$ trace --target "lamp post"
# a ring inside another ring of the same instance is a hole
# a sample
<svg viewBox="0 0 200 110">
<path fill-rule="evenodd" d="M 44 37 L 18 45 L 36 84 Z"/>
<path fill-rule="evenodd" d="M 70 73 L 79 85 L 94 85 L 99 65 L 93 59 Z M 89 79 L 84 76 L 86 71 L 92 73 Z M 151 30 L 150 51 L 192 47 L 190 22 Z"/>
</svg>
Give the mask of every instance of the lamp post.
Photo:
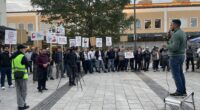
<svg viewBox="0 0 200 110">
<path fill-rule="evenodd" d="M 136 26 L 136 0 L 134 0 L 134 50 L 136 50 L 137 44 L 136 45 L 137 39 Z"/>
</svg>

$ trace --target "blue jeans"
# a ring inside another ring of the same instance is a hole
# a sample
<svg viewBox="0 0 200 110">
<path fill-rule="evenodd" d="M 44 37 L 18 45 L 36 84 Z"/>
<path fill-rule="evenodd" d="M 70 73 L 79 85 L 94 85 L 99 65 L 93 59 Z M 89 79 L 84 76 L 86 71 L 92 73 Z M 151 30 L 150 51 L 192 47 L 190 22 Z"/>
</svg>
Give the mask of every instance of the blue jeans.
<svg viewBox="0 0 200 110">
<path fill-rule="evenodd" d="M 114 59 L 108 59 L 108 71 L 110 71 L 110 70 L 114 71 L 115 66 L 114 63 Z"/>
<path fill-rule="evenodd" d="M 11 68 L 9 67 L 5 67 L 7 68 L 2 67 L 1 70 L 1 87 L 3 87 L 5 82 L 5 78 L 7 75 L 8 85 L 12 85 L 12 81 L 11 72 Z"/>
<path fill-rule="evenodd" d="M 185 77 L 183 73 L 183 65 L 185 57 L 184 55 L 180 55 L 178 56 L 170 56 L 170 66 L 174 80 L 175 80 L 175 84 L 177 89 L 176 92 L 181 93 L 181 94 L 186 93 L 186 84 Z"/>
</svg>

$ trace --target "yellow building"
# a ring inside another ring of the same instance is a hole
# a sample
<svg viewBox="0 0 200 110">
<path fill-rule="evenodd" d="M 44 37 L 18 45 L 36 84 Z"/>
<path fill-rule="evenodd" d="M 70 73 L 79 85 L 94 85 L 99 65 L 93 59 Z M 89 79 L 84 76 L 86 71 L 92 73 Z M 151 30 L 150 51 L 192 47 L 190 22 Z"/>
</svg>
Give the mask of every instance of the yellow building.
<svg viewBox="0 0 200 110">
<path fill-rule="evenodd" d="M 19 42 L 17 43 L 23 43 L 29 45 L 33 45 L 38 47 L 42 47 L 42 41 L 38 41 L 37 43 L 37 41 L 33 42 L 31 40 L 31 34 L 34 32 L 42 32 L 47 33 L 49 29 L 51 26 L 51 25 L 43 23 L 44 22 L 41 22 L 43 18 L 40 16 L 39 16 L 37 12 L 33 11 L 34 12 L 29 11 L 26 11 L 22 12 L 7 12 L 7 23 L 8 27 L 15 28 L 13 29 L 18 29 L 18 39 L 22 39 L 17 41 Z M 27 31 L 27 33 L 26 35 L 22 33 L 24 35 L 21 35 L 21 31 L 19 30 L 23 30 Z"/>
</svg>

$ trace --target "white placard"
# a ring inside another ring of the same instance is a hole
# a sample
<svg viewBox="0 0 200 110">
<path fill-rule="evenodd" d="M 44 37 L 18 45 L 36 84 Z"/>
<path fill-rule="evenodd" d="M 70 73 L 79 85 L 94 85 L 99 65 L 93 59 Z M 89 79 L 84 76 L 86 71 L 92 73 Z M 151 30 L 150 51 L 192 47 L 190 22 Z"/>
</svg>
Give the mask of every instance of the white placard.
<svg viewBox="0 0 200 110">
<path fill-rule="evenodd" d="M 46 40 L 48 44 L 49 43 L 58 43 L 58 36 L 55 35 L 57 34 L 52 33 L 48 33 L 47 36 Z"/>
<path fill-rule="evenodd" d="M 89 38 L 82 38 L 82 47 L 88 48 L 89 46 Z"/>
<path fill-rule="evenodd" d="M 58 26 L 60 27 L 56 27 L 56 33 L 60 35 L 65 35 L 65 28 L 62 26 Z"/>
<path fill-rule="evenodd" d="M 133 52 L 125 52 L 125 58 L 127 59 L 134 58 Z"/>
<path fill-rule="evenodd" d="M 76 46 L 76 40 L 74 39 L 70 39 L 69 42 L 70 45 L 68 46 L 72 47 Z"/>
<path fill-rule="evenodd" d="M 96 38 L 96 47 L 102 47 L 103 46 L 102 43 L 102 38 Z"/>
<path fill-rule="evenodd" d="M 106 46 L 112 46 L 112 37 L 106 37 Z"/>
<path fill-rule="evenodd" d="M 32 41 L 39 40 L 44 40 L 44 33 L 40 32 L 34 32 L 33 34 L 32 32 L 31 39 Z"/>
<path fill-rule="evenodd" d="M 61 45 L 67 44 L 67 37 L 63 36 L 59 36 L 58 39 L 58 44 L 63 44 Z"/>
<path fill-rule="evenodd" d="M 5 30 L 5 44 L 17 44 L 17 32 L 13 30 Z"/>
<path fill-rule="evenodd" d="M 81 46 L 82 41 L 81 40 L 81 36 L 77 36 L 75 37 L 76 39 L 76 44 L 77 48 L 79 46 Z"/>
</svg>

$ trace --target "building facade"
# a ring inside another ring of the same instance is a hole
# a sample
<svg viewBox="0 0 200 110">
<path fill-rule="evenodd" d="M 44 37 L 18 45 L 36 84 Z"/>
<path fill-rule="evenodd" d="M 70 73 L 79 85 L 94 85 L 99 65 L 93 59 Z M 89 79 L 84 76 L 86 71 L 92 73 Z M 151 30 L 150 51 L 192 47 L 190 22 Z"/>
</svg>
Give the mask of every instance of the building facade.
<svg viewBox="0 0 200 110">
<path fill-rule="evenodd" d="M 0 0 L 0 26 L 6 26 L 7 25 L 6 16 L 6 0 Z"/>
<path fill-rule="evenodd" d="M 166 37 L 166 33 L 169 31 L 171 22 L 174 19 L 180 19 L 182 23 L 182 24 L 181 28 L 187 33 L 188 37 L 188 38 L 199 37 L 200 35 L 200 2 L 174 2 L 172 3 L 149 4 L 137 4 L 136 7 L 136 16 L 137 20 L 136 25 L 137 36 L 136 36 L 138 43 L 139 41 L 144 42 L 148 42 L 165 41 Z M 133 22 L 129 29 L 125 30 L 122 35 L 126 35 L 129 37 L 129 41 L 131 42 L 134 35 L 134 24 Z M 126 13 L 130 18 L 130 16 L 134 16 L 134 7 L 133 5 L 129 5 L 124 9 L 124 13 Z"/>
</svg>

